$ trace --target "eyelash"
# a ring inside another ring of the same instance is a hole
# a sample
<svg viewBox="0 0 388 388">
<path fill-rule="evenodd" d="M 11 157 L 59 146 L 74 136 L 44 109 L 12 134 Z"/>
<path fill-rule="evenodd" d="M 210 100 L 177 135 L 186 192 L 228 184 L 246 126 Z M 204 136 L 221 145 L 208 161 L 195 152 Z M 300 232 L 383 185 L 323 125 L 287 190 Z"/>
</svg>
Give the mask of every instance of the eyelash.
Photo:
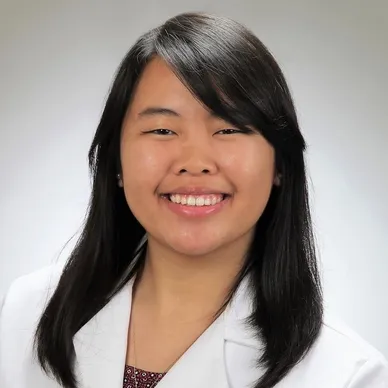
<svg viewBox="0 0 388 388">
<path fill-rule="evenodd" d="M 218 131 L 214 134 L 228 134 L 226 135 L 235 134 L 240 134 L 238 133 L 244 134 L 248 134 L 253 132 L 249 130 L 238 129 L 232 128 L 227 128 Z M 159 135 L 170 135 L 175 133 L 171 130 L 163 128 L 158 128 L 160 129 L 156 129 L 144 132 L 145 133 L 147 133 Z M 225 132 L 223 133 L 220 132 Z"/>
<path fill-rule="evenodd" d="M 219 134 L 220 132 L 224 132 L 224 134 L 247 134 L 251 133 L 251 131 L 243 129 L 229 128 L 227 128 L 216 132 L 216 134 Z"/>
<path fill-rule="evenodd" d="M 146 133 L 161 135 L 168 135 L 164 132 L 170 132 L 168 133 L 173 134 L 174 132 L 168 129 L 162 128 L 158 128 L 160 129 L 156 129 L 149 131 L 143 132 Z"/>
</svg>

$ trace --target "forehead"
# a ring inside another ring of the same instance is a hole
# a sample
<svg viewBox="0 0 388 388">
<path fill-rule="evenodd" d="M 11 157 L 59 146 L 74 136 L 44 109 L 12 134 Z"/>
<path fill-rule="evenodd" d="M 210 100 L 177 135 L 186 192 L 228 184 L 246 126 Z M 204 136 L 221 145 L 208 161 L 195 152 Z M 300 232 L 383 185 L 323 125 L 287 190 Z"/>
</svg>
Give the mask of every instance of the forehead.
<svg viewBox="0 0 388 388">
<path fill-rule="evenodd" d="M 150 107 L 155 106 L 164 107 L 178 112 L 183 115 L 192 113 L 192 112 L 209 114 L 208 109 L 203 106 L 193 95 L 189 89 L 182 83 L 165 61 L 157 57 L 152 60 L 145 68 L 141 76 L 138 84 L 135 90 L 129 110 L 129 115 L 136 115 L 140 112 Z"/>
</svg>

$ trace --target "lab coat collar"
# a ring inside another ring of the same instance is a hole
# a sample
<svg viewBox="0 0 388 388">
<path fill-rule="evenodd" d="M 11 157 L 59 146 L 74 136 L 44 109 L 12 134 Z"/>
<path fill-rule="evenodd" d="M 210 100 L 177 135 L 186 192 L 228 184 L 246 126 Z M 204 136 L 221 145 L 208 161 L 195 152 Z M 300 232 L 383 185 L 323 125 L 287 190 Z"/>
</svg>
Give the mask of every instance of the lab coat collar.
<svg viewBox="0 0 388 388">
<path fill-rule="evenodd" d="M 241 345 L 259 348 L 259 342 L 246 324 L 246 319 L 252 310 L 247 281 L 243 281 L 228 307 L 176 363 L 158 384 L 158 388 L 166 388 L 182 386 L 186 388 L 224 388 L 228 387 L 225 365 L 224 352 L 225 341 L 231 341 Z M 132 299 L 133 280 L 131 280 L 113 299 L 87 323 L 81 329 L 73 339 L 77 357 L 76 371 L 79 378 L 80 387 L 89 388 L 122 387 L 126 359 L 127 339 Z"/>
<path fill-rule="evenodd" d="M 126 357 L 127 343 L 127 336 L 131 307 L 133 281 L 131 281 L 111 299 L 109 303 L 94 316 L 91 320 L 86 323 L 74 337 L 74 345 L 77 359 L 76 372 L 80 388 L 104 388 L 108 387 L 117 388 L 122 388 Z"/>
<path fill-rule="evenodd" d="M 225 311 L 225 340 L 230 341 L 245 346 L 251 347 L 257 350 L 262 347 L 262 343 L 255 332 L 247 322 L 253 311 L 253 299 L 251 290 L 249 288 L 249 279 L 245 277 L 239 286 L 233 298 Z"/>
</svg>

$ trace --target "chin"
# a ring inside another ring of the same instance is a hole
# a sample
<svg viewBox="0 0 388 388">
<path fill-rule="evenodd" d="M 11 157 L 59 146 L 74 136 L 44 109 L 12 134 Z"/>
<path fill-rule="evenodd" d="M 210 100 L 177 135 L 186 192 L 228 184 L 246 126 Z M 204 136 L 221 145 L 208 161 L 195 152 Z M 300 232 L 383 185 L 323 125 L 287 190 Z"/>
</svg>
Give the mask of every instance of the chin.
<svg viewBox="0 0 388 388">
<path fill-rule="evenodd" d="M 191 256 L 195 257 L 204 256 L 209 254 L 220 248 L 220 244 L 214 241 L 198 241 L 198 239 L 191 242 L 187 241 L 171 241 L 166 243 L 171 249 L 180 254 L 187 256 Z"/>
</svg>

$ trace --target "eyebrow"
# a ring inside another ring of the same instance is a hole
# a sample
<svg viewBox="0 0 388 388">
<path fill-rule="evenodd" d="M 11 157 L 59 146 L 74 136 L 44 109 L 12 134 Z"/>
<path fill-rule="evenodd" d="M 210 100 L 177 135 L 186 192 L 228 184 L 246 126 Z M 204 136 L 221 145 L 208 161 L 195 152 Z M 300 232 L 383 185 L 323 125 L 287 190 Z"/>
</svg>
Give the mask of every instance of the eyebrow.
<svg viewBox="0 0 388 388">
<path fill-rule="evenodd" d="M 175 111 L 171 109 L 163 107 L 155 106 L 153 107 L 149 107 L 141 111 L 138 115 L 138 117 L 143 117 L 160 115 L 176 117 L 180 117 L 181 115 Z"/>
<path fill-rule="evenodd" d="M 139 118 L 146 117 L 150 117 L 160 115 L 168 116 L 173 117 L 181 117 L 181 114 L 169 108 L 158 106 L 150 106 L 152 107 L 148 107 L 140 112 L 138 115 Z M 212 118 L 220 118 L 213 112 L 209 112 L 209 116 Z"/>
</svg>

